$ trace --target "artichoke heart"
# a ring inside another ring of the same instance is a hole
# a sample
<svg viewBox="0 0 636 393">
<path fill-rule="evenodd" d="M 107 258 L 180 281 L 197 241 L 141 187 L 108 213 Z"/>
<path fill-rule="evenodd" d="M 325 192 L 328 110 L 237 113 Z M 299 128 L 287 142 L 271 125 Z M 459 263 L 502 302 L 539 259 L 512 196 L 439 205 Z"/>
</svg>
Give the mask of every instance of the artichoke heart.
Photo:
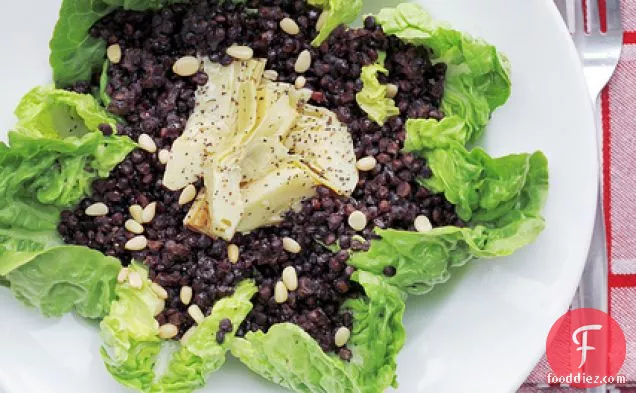
<svg viewBox="0 0 636 393">
<path fill-rule="evenodd" d="M 304 89 L 298 90 L 291 84 L 273 82 L 262 78 L 266 60 L 259 59 L 237 62 L 225 67 L 205 59 L 204 70 L 208 75 L 208 83 L 197 90 L 195 108 L 187 123 L 184 133 L 174 142 L 162 183 L 171 190 L 179 190 L 203 177 L 205 186 L 192 205 L 184 223 L 190 229 L 210 236 L 230 240 L 236 232 L 248 232 L 258 228 L 278 224 L 286 212 L 298 205 L 300 201 L 316 194 L 316 186 L 323 184 L 341 195 L 350 195 L 359 181 L 352 139 L 346 127 L 328 110 L 307 104 L 311 93 Z"/>
</svg>

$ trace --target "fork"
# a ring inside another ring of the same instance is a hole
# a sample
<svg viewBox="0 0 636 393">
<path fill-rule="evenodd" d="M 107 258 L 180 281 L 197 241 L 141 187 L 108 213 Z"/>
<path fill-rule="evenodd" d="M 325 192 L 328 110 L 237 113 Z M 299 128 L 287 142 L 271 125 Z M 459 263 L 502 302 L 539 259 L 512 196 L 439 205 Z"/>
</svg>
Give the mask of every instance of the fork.
<svg viewBox="0 0 636 393">
<path fill-rule="evenodd" d="M 602 150 L 603 142 L 600 116 L 599 95 L 610 79 L 618 64 L 622 48 L 623 38 L 623 31 L 621 21 L 620 0 L 605 0 L 606 12 L 606 32 L 601 31 L 601 20 L 598 0 L 561 0 L 560 8 L 565 13 L 564 17 L 569 26 L 572 37 L 581 59 L 590 97 L 597 113 L 597 141 L 599 149 L 598 161 L 602 164 Z M 574 308 L 595 308 L 607 312 L 607 292 L 608 260 L 602 198 L 603 180 L 601 175 L 594 231 L 586 264 L 574 302 Z M 604 385 L 594 388 L 587 388 L 588 393 L 606 393 L 608 388 Z"/>
</svg>

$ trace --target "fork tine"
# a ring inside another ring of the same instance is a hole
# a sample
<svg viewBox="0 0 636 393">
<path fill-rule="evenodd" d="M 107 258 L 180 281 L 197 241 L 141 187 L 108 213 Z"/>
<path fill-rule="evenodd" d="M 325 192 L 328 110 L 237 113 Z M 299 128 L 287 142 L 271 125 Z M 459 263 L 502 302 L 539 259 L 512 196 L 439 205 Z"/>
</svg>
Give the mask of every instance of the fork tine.
<svg viewBox="0 0 636 393">
<path fill-rule="evenodd" d="M 584 0 L 570 0 L 569 4 L 567 4 L 571 7 L 569 13 L 571 17 L 573 12 L 574 20 L 573 33 L 580 34 L 585 34 L 585 29 L 584 16 L 582 2 Z M 570 26 L 572 23 L 570 21 Z"/>
<path fill-rule="evenodd" d="M 620 0 L 606 0 L 607 20 L 607 33 L 618 32 L 622 32 L 621 8 L 620 4 Z"/>
<path fill-rule="evenodd" d="M 591 33 L 595 33 L 600 32 L 601 28 L 600 27 L 600 16 L 598 0 L 585 0 L 586 4 L 587 12 L 587 32 Z"/>
</svg>

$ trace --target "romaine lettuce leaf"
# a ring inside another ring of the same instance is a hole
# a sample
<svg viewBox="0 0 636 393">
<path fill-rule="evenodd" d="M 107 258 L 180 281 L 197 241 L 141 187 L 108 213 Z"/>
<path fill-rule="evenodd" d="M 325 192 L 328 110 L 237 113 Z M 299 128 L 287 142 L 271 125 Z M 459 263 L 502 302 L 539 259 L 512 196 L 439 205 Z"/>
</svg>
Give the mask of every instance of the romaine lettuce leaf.
<svg viewBox="0 0 636 393">
<path fill-rule="evenodd" d="M 195 330 L 185 343 L 173 356 L 165 373 L 153 387 L 152 391 L 158 393 L 187 393 L 204 386 L 209 374 L 219 369 L 225 362 L 226 353 L 236 338 L 234 334 L 252 308 L 251 299 L 258 289 L 252 280 L 245 280 L 239 284 L 231 297 L 224 298 L 215 303 L 212 312 Z M 226 334 L 223 344 L 218 344 L 215 339 L 221 320 L 228 318 L 232 323 L 233 331 Z"/>
<path fill-rule="evenodd" d="M 348 345 L 352 352 L 353 356 L 350 362 L 344 362 L 333 354 L 326 354 L 312 337 L 295 324 L 283 323 L 272 326 L 267 333 L 261 331 L 248 333 L 244 338 L 236 338 L 232 346 L 232 353 L 252 370 L 267 379 L 299 393 L 329 393 L 333 392 L 354 393 L 380 393 L 390 386 L 397 386 L 395 376 L 397 354 L 405 342 L 405 333 L 402 321 L 405 305 L 405 293 L 386 283 L 382 278 L 367 272 L 356 272 L 352 278 L 363 286 L 366 296 L 362 298 L 348 301 L 342 308 L 352 311 L 354 319 L 352 335 Z"/>
<path fill-rule="evenodd" d="M 161 348 L 161 340 L 159 336 L 159 326 L 154 316 L 162 300 L 152 291 L 147 269 L 143 265 L 133 262 L 129 267 L 129 274 L 134 273 L 139 274 L 142 279 L 142 289 L 132 288 L 127 281 L 117 285 L 115 291 L 117 300 L 112 303 L 109 315 L 104 318 L 100 325 L 102 338 L 104 342 L 101 350 L 101 354 L 107 369 L 116 380 L 125 386 L 147 392 L 154 380 L 154 373 L 153 368 Z"/>
<path fill-rule="evenodd" d="M 102 40 L 89 36 L 89 31 L 93 24 L 117 8 L 100 0 L 63 0 L 58 19 L 50 44 L 51 53 L 49 58 L 53 71 L 53 79 L 59 87 L 66 87 L 77 81 L 87 81 L 91 79 L 92 73 L 97 71 L 105 59 L 106 43 Z"/>
<path fill-rule="evenodd" d="M 450 268 L 462 265 L 473 258 L 484 258 L 509 255 L 519 248 L 534 241 L 545 225 L 540 213 L 546 199 L 548 186 L 547 160 L 542 153 L 511 155 L 494 159 L 479 147 L 469 152 L 465 146 L 479 138 L 495 109 L 505 103 L 510 94 L 509 64 L 507 59 L 491 45 L 450 28 L 445 24 L 434 21 L 429 14 L 416 4 L 404 3 L 394 8 L 382 10 L 376 18 L 386 32 L 415 45 L 424 45 L 432 48 L 434 61 L 448 64 L 444 97 L 441 105 L 446 117 L 440 121 L 433 119 L 409 119 L 406 124 L 407 136 L 404 150 L 418 153 L 426 158 L 433 174 L 432 178 L 421 180 L 422 184 L 435 192 L 443 193 L 448 200 L 455 205 L 458 216 L 469 223 L 469 228 L 445 227 L 422 233 L 388 230 L 378 232 L 382 238 L 373 242 L 369 252 L 354 254 L 349 262 L 360 269 L 381 274 L 386 266 L 396 267 L 396 275 L 385 278 L 390 283 L 411 293 L 420 294 L 428 292 L 434 285 L 448 281 Z"/>
<path fill-rule="evenodd" d="M 362 392 L 369 393 L 383 392 L 390 386 L 397 388 L 396 372 L 397 366 L 396 359 L 399 352 L 405 343 L 406 335 L 402 321 L 405 308 L 406 294 L 390 284 L 380 276 L 362 271 L 353 273 L 352 280 L 358 282 L 364 289 L 366 296 L 358 299 L 350 300 L 344 304 L 343 309 L 349 309 L 352 313 L 354 318 L 352 334 L 348 346 L 351 350 L 353 355 L 350 363 L 346 365 L 347 372 L 356 381 Z"/>
<path fill-rule="evenodd" d="M 445 24 L 436 21 L 419 5 L 412 3 L 403 3 L 394 8 L 383 8 L 377 16 L 377 20 L 387 34 L 396 36 L 409 43 L 430 47 L 433 51 L 433 62 L 443 62 L 448 65 L 442 109 L 446 116 L 454 126 L 460 125 L 466 129 L 467 141 L 474 142 L 480 137 L 494 110 L 506 102 L 510 94 L 510 67 L 508 59 L 491 45 L 480 39 L 476 39 L 467 34 L 452 29 Z"/>
<path fill-rule="evenodd" d="M 15 111 L 18 122 L 16 127 L 19 133 L 34 137 L 61 139 L 68 137 L 79 137 L 92 132 L 98 132 L 98 127 L 102 124 L 109 124 L 114 130 L 117 124 L 115 120 L 92 96 L 85 94 L 80 94 L 60 89 L 56 89 L 52 86 L 41 86 L 33 89 L 22 98 Z"/>
<path fill-rule="evenodd" d="M 407 119 L 406 126 L 407 133 L 404 148 L 406 151 L 423 153 L 435 149 L 445 149 L 449 148 L 457 143 L 463 146 L 467 144 L 470 136 L 463 120 L 456 116 L 446 117 L 441 120 L 431 119 Z"/>
<path fill-rule="evenodd" d="M 55 230 L 61 209 L 71 206 L 88 194 L 92 180 L 98 177 L 105 177 L 137 145 L 128 138 L 117 136 L 106 137 L 98 130 L 99 124 L 108 124 L 114 128 L 116 124 L 97 103 L 93 97 L 41 86 L 33 90 L 23 97 L 16 111 L 18 122 L 15 130 L 9 132 L 9 146 L 0 142 L 0 258 L 5 257 L 8 252 L 33 251 L 41 250 L 49 245 L 59 243 Z"/>
<path fill-rule="evenodd" d="M 318 46 L 328 38 L 332 31 L 342 24 L 348 24 L 354 21 L 359 15 L 362 9 L 363 4 L 363 0 L 308 0 L 308 4 L 323 8 L 328 14 L 327 18 L 317 36 L 312 42 L 312 45 Z"/>
<path fill-rule="evenodd" d="M 102 71 L 100 76 L 99 95 L 99 99 L 103 106 L 107 108 L 110 104 L 112 100 L 110 96 L 109 96 L 107 92 L 108 82 L 108 72 L 110 65 L 110 61 L 106 60 L 103 65 Z"/>
<path fill-rule="evenodd" d="M 21 253 L 17 259 L 0 258 L 0 274 L 10 285 L 10 289 L 16 297 L 27 305 L 36 307 L 46 316 L 56 317 L 75 310 L 79 315 L 89 318 L 100 318 L 107 314 L 114 296 L 114 289 L 117 275 L 121 267 L 119 260 L 105 256 L 99 252 L 85 247 L 69 246 L 53 247 L 43 252 Z"/>
<path fill-rule="evenodd" d="M 382 274 L 386 267 L 395 267 L 396 273 L 391 277 L 385 277 L 386 281 L 409 293 L 418 295 L 427 293 L 436 285 L 449 281 L 451 268 L 462 266 L 473 258 L 488 258 L 510 255 L 520 248 L 533 242 L 546 226 L 542 217 L 527 216 L 520 212 L 511 212 L 515 217 L 507 222 L 499 221 L 500 226 L 493 225 L 489 226 L 477 225 L 471 228 L 462 228 L 449 226 L 436 228 L 426 233 L 392 230 L 377 230 L 382 239 L 372 241 L 371 249 L 367 252 L 353 254 L 349 261 L 351 265 L 361 270 Z"/>
<path fill-rule="evenodd" d="M 363 66 L 360 77 L 363 83 L 363 87 L 361 91 L 356 94 L 356 100 L 360 108 L 365 111 L 372 120 L 381 125 L 390 117 L 399 115 L 399 109 L 397 108 L 393 99 L 387 97 L 387 86 L 380 84 L 377 73 L 388 75 L 388 71 L 384 66 L 385 53 L 381 53 L 381 55 L 376 63 L 371 65 Z"/>
<path fill-rule="evenodd" d="M 102 124 L 107 124 L 115 129 L 116 123 L 99 105 L 92 96 L 74 93 L 49 87 L 37 87 L 23 97 L 16 110 L 18 121 L 15 130 L 8 133 L 9 145 L 0 149 L 0 172 L 7 175 L 0 178 L 0 199 L 36 199 L 38 203 L 62 208 L 72 205 L 88 193 L 91 181 L 97 177 L 104 177 L 133 150 L 136 144 L 127 137 L 114 136 L 106 137 L 97 128 Z"/>
<path fill-rule="evenodd" d="M 424 154 L 433 173 L 431 178 L 422 180 L 423 185 L 435 192 L 444 194 L 447 200 L 456 205 L 456 210 L 459 217 L 474 224 L 500 225 L 510 222 L 519 214 L 538 217 L 547 197 L 548 181 L 547 158 L 540 152 L 529 154 L 515 154 L 492 159 L 482 148 L 476 148 L 469 152 L 461 145 L 455 144 L 447 149 L 435 149 Z"/>
<path fill-rule="evenodd" d="M 181 3 L 186 3 L 190 0 L 102 0 L 109 5 L 121 7 L 126 10 L 138 11 L 153 10 L 160 9 L 164 7 L 172 4 Z"/>
<path fill-rule="evenodd" d="M 88 193 L 93 179 L 106 176 L 136 146 L 129 138 L 116 136 L 106 137 L 97 129 L 100 124 L 116 125 L 111 118 L 99 107 L 93 97 L 50 88 L 50 87 L 35 88 L 23 98 L 16 111 L 18 122 L 15 130 L 9 133 L 9 145 L 0 143 L 0 276 L 6 276 L 15 295 L 27 304 L 39 307 L 44 315 L 57 316 L 74 309 L 81 315 L 92 318 L 102 317 L 108 310 L 112 292 L 112 272 L 120 265 L 116 259 L 105 257 L 98 252 L 78 247 L 57 247 L 63 244 L 56 231 L 60 211 L 75 204 Z"/>
<path fill-rule="evenodd" d="M 101 353 L 107 368 L 116 380 L 126 386 L 142 392 L 165 393 L 187 393 L 203 386 L 209 374 L 223 365 L 235 332 L 252 308 L 251 298 L 258 291 L 253 281 L 247 280 L 240 283 L 232 296 L 219 300 L 214 306 L 212 313 L 199 324 L 186 342 L 172 355 L 165 372 L 161 376 L 156 373 L 158 358 L 162 348 L 162 341 L 159 337 L 159 326 L 154 316 L 161 301 L 152 290 L 147 269 L 142 265 L 133 262 L 129 268 L 129 273 L 134 272 L 141 275 L 143 284 L 141 289 L 131 288 L 127 282 L 116 286 L 117 299 L 112 305 L 110 314 L 101 322 L 101 334 L 104 341 Z M 226 333 L 224 344 L 218 344 L 215 339 L 221 319 L 230 318 L 234 332 Z"/>
<path fill-rule="evenodd" d="M 473 258 L 487 258 L 510 255 L 518 249 L 534 241 L 546 225 L 540 214 L 547 197 L 548 183 L 547 161 L 543 153 L 512 155 L 500 158 L 492 158 L 479 148 L 470 152 L 453 140 L 452 133 L 443 134 L 434 133 L 424 135 L 419 142 L 426 147 L 429 140 L 433 146 L 449 146 L 425 152 L 433 176 L 422 183 L 436 192 L 443 192 L 448 200 L 456 204 L 457 215 L 466 220 L 471 219 L 469 228 L 443 227 L 424 233 L 389 230 L 378 230 L 381 240 L 374 240 L 369 252 L 353 254 L 349 263 L 357 268 L 379 274 L 388 266 L 396 267 L 396 274 L 385 279 L 390 283 L 410 293 L 421 294 L 428 292 L 437 284 L 445 282 L 450 278 L 450 269 L 464 264 Z"/>
<path fill-rule="evenodd" d="M 358 393 L 363 392 L 346 370 L 344 362 L 332 355 L 327 355 L 320 347 L 316 341 L 297 325 L 289 323 L 281 323 L 271 327 L 267 333 L 260 331 L 248 333 L 244 338 L 237 338 L 232 345 L 232 354 L 243 362 L 250 369 L 268 380 L 299 393 L 325 393 L 329 392 Z"/>
<path fill-rule="evenodd" d="M 63 0 L 60 10 L 59 17 L 50 44 L 50 61 L 53 71 L 53 79 L 59 87 L 66 87 L 78 81 L 90 81 L 92 74 L 100 70 L 105 59 L 106 49 L 106 44 L 103 40 L 92 37 L 89 33 L 91 27 L 102 18 L 120 7 L 128 10 L 141 11 L 151 9 L 159 9 L 167 5 L 189 1 L 171 0 Z"/>
</svg>

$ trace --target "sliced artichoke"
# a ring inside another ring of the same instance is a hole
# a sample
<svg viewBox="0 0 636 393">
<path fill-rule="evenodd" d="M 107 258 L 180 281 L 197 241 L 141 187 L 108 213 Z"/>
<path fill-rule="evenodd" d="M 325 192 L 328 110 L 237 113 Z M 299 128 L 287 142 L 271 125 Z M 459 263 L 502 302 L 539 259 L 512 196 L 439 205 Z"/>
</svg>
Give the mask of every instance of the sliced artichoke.
<svg viewBox="0 0 636 393">
<path fill-rule="evenodd" d="M 320 184 L 312 174 L 310 169 L 300 163 L 288 162 L 280 165 L 263 177 L 246 185 L 242 190 L 244 198 L 244 214 L 236 230 L 242 232 L 248 232 L 260 227 L 274 225 L 280 222 L 285 213 L 299 204 L 302 200 L 315 194 L 315 188 Z"/>
<path fill-rule="evenodd" d="M 277 83 L 262 79 L 266 60 L 253 60 L 238 62 L 226 67 L 204 60 L 204 69 L 209 77 L 207 84 L 197 91 L 195 108 L 182 135 L 173 143 L 171 156 L 164 175 L 164 186 L 176 191 L 203 177 L 205 188 L 198 196 L 184 221 L 187 228 L 212 236 L 230 240 L 237 231 L 244 232 L 279 223 L 284 214 L 305 198 L 314 195 L 316 186 L 322 184 L 343 195 L 351 195 L 358 181 L 352 138 L 346 129 L 331 111 L 306 104 L 312 92 L 283 83 Z"/>
</svg>

